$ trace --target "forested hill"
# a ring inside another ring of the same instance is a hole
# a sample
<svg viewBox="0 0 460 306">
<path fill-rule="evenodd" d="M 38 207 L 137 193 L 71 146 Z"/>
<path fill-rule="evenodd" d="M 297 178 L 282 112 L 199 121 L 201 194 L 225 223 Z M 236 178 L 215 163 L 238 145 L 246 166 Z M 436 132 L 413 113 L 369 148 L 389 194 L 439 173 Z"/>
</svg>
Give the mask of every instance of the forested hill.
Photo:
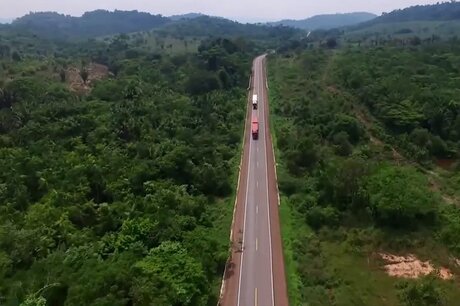
<svg viewBox="0 0 460 306">
<path fill-rule="evenodd" d="M 288 26 L 296 28 L 308 30 L 325 29 L 329 29 L 346 26 L 352 25 L 367 21 L 373 19 L 378 16 L 372 13 L 362 12 L 354 12 L 356 13 L 336 14 L 331 14 L 319 15 L 311 17 L 306 19 L 300 20 L 282 20 L 277 22 L 269 23 L 271 25 L 281 25 Z"/>
<path fill-rule="evenodd" d="M 192 19 L 206 15 L 199 13 L 187 13 L 189 14 L 175 15 L 169 16 L 169 19 L 173 20 L 177 20 Z"/>
<path fill-rule="evenodd" d="M 171 35 L 176 37 L 193 36 L 207 36 L 228 37 L 243 36 L 247 38 L 258 38 L 275 39 L 278 37 L 286 38 L 301 32 L 302 31 L 287 27 L 279 26 L 273 27 L 251 24 L 243 24 L 223 18 L 206 16 L 203 16 L 191 19 L 179 21 L 175 23 L 167 25 L 157 30 L 158 32 Z"/>
<path fill-rule="evenodd" d="M 440 3 L 432 5 L 422 5 L 414 6 L 403 9 L 393 11 L 389 13 L 385 13 L 381 16 L 372 20 L 362 23 L 360 27 L 368 26 L 381 23 L 407 22 L 410 21 L 437 21 L 460 20 L 460 2 L 447 2 L 445 3 Z"/>
<path fill-rule="evenodd" d="M 26 31 L 44 38 L 63 40 L 87 39 L 124 33 L 129 33 L 155 30 L 163 34 L 182 39 L 186 36 L 193 37 L 229 37 L 242 36 L 254 38 L 270 38 L 287 35 L 292 35 L 298 31 L 287 27 L 272 27 L 249 24 L 243 24 L 218 17 L 212 17 L 195 13 L 177 16 L 166 17 L 135 11 L 116 11 L 112 12 L 101 10 L 86 13 L 80 17 L 68 16 L 52 12 L 31 13 L 14 21 L 10 27 L 14 30 Z"/>
<path fill-rule="evenodd" d="M 13 21 L 12 27 L 28 30 L 38 35 L 50 38 L 87 38 L 114 34 L 119 33 L 126 33 L 152 29 L 172 21 L 169 18 L 158 15 L 135 11 L 117 11 L 112 12 L 104 10 L 98 10 L 96 11 L 88 12 L 80 17 L 76 17 L 50 12 L 31 13 Z"/>
</svg>

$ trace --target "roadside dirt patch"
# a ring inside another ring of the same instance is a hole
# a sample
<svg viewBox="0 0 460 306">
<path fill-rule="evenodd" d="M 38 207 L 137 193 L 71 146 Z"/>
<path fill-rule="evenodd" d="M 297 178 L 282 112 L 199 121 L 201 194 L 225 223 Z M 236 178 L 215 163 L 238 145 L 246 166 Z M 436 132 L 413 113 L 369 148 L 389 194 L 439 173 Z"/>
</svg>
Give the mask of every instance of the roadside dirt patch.
<svg viewBox="0 0 460 306">
<path fill-rule="evenodd" d="M 86 69 L 88 73 L 88 79 L 87 84 L 88 82 L 90 86 L 95 81 L 103 79 L 109 76 L 110 74 L 109 68 L 107 66 L 95 63 L 91 63 Z"/>
<path fill-rule="evenodd" d="M 395 277 L 406 278 L 411 278 L 415 279 L 432 273 L 436 273 L 441 279 L 446 280 L 452 279 L 454 276 L 450 270 L 443 267 L 439 268 L 435 268 L 429 261 L 422 261 L 410 254 L 406 256 L 398 256 L 390 254 L 380 253 L 379 252 L 379 256 L 388 263 L 384 267 L 388 275 Z"/>
<path fill-rule="evenodd" d="M 441 168 L 445 170 L 452 171 L 457 162 L 457 159 L 453 159 L 454 158 L 450 159 L 437 159 L 436 161 L 436 165 Z"/>
<path fill-rule="evenodd" d="M 83 80 L 81 70 L 75 67 L 70 67 L 65 71 L 65 75 L 66 81 L 70 89 L 71 90 L 79 94 L 86 94 L 90 92 L 92 87 L 95 81 L 107 78 L 111 74 L 107 66 L 94 63 L 92 63 L 83 69 L 87 72 L 87 78 L 86 82 Z"/>
</svg>

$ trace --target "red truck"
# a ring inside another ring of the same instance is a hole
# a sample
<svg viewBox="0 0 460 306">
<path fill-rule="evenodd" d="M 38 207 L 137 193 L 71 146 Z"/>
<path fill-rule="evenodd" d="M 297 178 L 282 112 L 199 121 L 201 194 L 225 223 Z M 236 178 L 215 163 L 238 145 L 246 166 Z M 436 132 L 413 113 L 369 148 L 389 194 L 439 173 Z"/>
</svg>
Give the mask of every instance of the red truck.
<svg viewBox="0 0 460 306">
<path fill-rule="evenodd" d="M 259 125 L 257 116 L 254 113 L 252 116 L 252 138 L 255 140 L 257 140 L 259 135 Z"/>
</svg>

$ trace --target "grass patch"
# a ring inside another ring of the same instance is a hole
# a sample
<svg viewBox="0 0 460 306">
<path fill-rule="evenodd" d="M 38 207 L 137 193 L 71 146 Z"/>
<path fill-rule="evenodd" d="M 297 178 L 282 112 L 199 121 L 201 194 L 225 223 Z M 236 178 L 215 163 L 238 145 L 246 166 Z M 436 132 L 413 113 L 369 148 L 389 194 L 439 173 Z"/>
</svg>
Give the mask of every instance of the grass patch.
<svg viewBox="0 0 460 306">
<path fill-rule="evenodd" d="M 334 277 L 341 283 L 334 291 L 334 297 L 335 305 L 348 306 L 367 305 L 365 306 L 378 305 L 398 305 L 397 293 L 394 286 L 395 280 L 387 275 L 379 264 L 373 259 L 365 255 L 354 254 L 348 250 L 346 243 L 334 241 L 327 241 L 322 243 L 322 251 L 327 263 L 334 272 Z"/>
<path fill-rule="evenodd" d="M 282 196 L 281 199 L 281 204 L 279 210 L 281 227 L 281 231 L 286 274 L 287 280 L 289 300 L 291 305 L 302 305 L 301 300 L 300 289 L 302 286 L 302 282 L 297 272 L 298 268 L 295 259 L 294 242 L 297 238 L 297 232 L 300 231 L 304 232 L 308 230 L 304 223 L 295 214 L 295 213 L 290 206 L 286 197 Z"/>
</svg>

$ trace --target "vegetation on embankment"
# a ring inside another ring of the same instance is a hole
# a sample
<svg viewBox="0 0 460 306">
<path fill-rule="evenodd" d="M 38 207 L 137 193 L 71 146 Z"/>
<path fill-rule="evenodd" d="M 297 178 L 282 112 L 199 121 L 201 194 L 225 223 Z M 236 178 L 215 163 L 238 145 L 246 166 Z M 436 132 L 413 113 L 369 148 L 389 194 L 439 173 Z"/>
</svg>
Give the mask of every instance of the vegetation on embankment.
<svg viewBox="0 0 460 306">
<path fill-rule="evenodd" d="M 446 267 L 455 275 L 459 275 L 460 268 L 455 260 L 460 254 L 458 232 L 460 213 L 454 194 L 459 190 L 453 183 L 458 172 L 455 165 L 459 143 L 456 127 L 458 118 L 456 65 L 460 50 L 456 44 L 448 43 L 440 45 L 414 48 L 363 48 L 331 51 L 318 49 L 282 53 L 270 57 L 268 61 L 272 120 L 276 136 L 279 187 L 283 205 L 290 206 L 282 209 L 283 235 L 291 302 L 296 305 L 416 305 L 452 305 L 459 299 L 458 280 L 442 280 L 428 276 L 413 280 L 402 280 L 386 275 L 380 253 L 413 254 L 423 260 L 430 260 L 437 268 Z M 449 170 L 436 168 L 436 160 L 450 158 L 455 162 Z"/>
</svg>

